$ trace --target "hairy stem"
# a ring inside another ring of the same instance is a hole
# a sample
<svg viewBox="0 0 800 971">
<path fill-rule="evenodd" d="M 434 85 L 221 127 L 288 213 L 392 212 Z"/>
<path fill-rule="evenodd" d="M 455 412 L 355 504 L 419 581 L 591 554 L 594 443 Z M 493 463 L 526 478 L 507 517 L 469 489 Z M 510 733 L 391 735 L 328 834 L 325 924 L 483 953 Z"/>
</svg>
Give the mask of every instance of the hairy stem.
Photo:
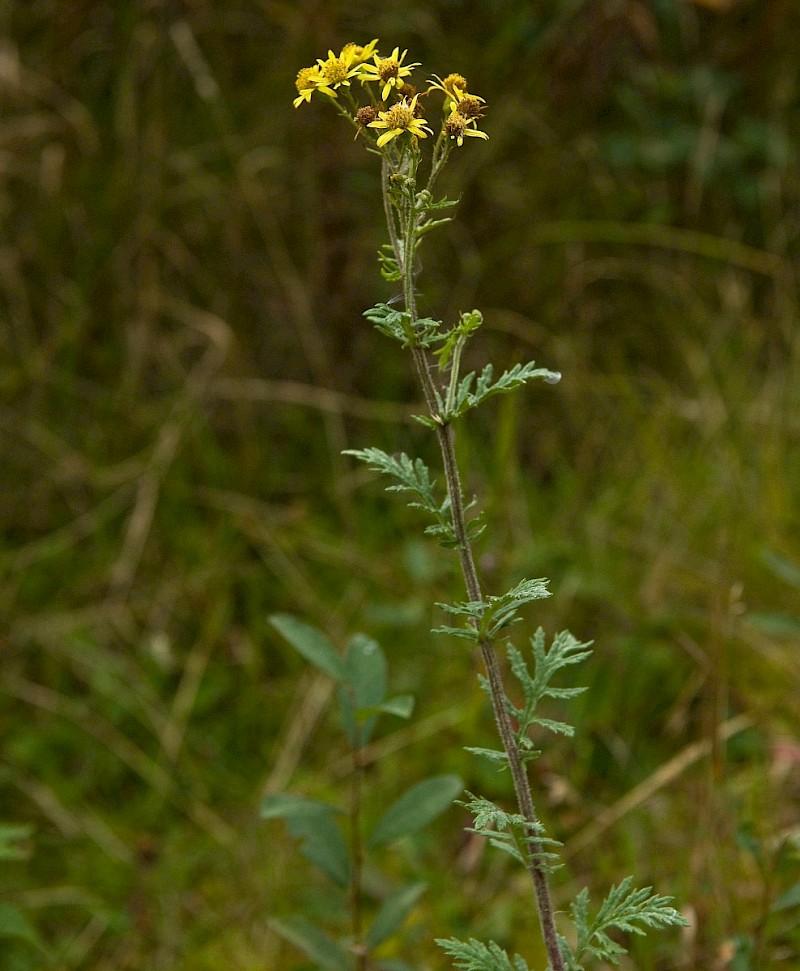
<svg viewBox="0 0 800 971">
<path fill-rule="evenodd" d="M 461 481 L 455 450 L 455 434 L 451 424 L 443 422 L 439 413 L 439 394 L 431 374 L 429 357 L 424 348 L 412 347 L 414 365 L 431 417 L 439 421 L 436 433 L 441 453 L 450 503 L 453 528 L 458 545 L 458 554 L 469 601 L 482 600 L 481 586 L 467 529 Z M 498 730 L 509 764 L 517 801 L 521 813 L 532 825 L 539 825 L 528 777 L 505 702 L 506 695 L 500 666 L 492 642 L 484 637 L 479 645 L 490 689 L 491 702 Z M 548 876 L 541 843 L 531 839 L 528 869 L 532 878 L 539 919 L 551 971 L 566 971 L 559 946 Z M 402 267 L 405 308 L 414 323 L 417 318 L 414 284 L 414 247 L 416 239 L 416 216 L 410 202 L 401 216 L 403 229 L 402 254 L 397 264 Z M 388 197 L 388 169 L 384 163 L 383 188 L 387 219 L 393 218 Z M 390 233 L 397 257 L 400 250 L 390 224 Z"/>
</svg>

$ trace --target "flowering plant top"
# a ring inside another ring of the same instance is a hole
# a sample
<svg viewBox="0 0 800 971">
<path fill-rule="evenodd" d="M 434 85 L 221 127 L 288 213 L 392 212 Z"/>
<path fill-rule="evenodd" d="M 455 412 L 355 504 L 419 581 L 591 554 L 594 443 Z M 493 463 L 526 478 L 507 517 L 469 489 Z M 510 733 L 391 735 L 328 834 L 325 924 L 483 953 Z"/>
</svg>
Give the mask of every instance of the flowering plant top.
<svg viewBox="0 0 800 971">
<path fill-rule="evenodd" d="M 425 114 L 431 112 L 432 96 L 443 95 L 439 128 L 433 149 L 434 169 L 439 169 L 454 142 L 459 148 L 467 137 L 486 140 L 489 136 L 477 127 L 486 107 L 484 99 L 469 92 L 466 79 L 461 74 L 450 74 L 443 78 L 433 75 L 422 92 L 408 80 L 420 63 L 406 61 L 408 51 L 396 47 L 384 58 L 378 50 L 378 40 L 374 39 L 365 45 L 346 44 L 338 55 L 329 49 L 327 58 L 318 58 L 316 64 L 302 69 L 297 73 L 295 107 L 308 103 L 315 97 L 327 99 L 356 128 L 356 137 L 364 137 L 382 154 L 404 155 L 407 149 L 417 152 L 419 140 L 435 133 Z"/>
</svg>

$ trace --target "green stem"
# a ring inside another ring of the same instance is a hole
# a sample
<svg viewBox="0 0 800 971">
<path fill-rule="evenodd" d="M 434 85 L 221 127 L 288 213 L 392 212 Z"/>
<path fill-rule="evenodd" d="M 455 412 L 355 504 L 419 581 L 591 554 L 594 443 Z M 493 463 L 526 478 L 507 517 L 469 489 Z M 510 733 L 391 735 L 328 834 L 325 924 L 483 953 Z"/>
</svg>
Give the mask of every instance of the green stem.
<svg viewBox="0 0 800 971">
<path fill-rule="evenodd" d="M 436 433 L 442 457 L 458 554 L 469 601 L 482 600 L 482 590 L 467 529 L 460 474 L 456 457 L 454 429 L 450 423 L 445 423 L 439 414 L 439 394 L 431 376 L 431 362 L 424 348 L 412 347 L 414 364 L 431 416 L 439 421 Z M 499 662 L 492 642 L 484 637 L 479 644 L 482 660 L 487 674 L 493 711 L 498 730 L 509 764 L 520 813 L 534 826 L 539 826 L 528 777 L 505 702 L 506 694 Z M 548 876 L 541 843 L 531 839 L 528 869 L 532 879 L 538 914 L 551 971 L 566 971 L 559 946 Z M 407 204 L 403 217 L 403 245 L 402 264 L 405 307 L 413 322 L 417 319 L 413 277 L 414 273 L 414 247 L 416 239 L 416 219 L 412 204 Z M 383 186 L 386 205 L 387 175 Z"/>
<path fill-rule="evenodd" d="M 361 834 L 362 790 L 363 763 L 362 748 L 357 738 L 353 752 L 354 770 L 352 774 L 350 810 L 351 852 L 351 880 L 350 893 L 351 923 L 356 971 L 367 971 L 368 953 L 363 940 L 363 901 L 362 896 L 363 846 Z"/>
</svg>

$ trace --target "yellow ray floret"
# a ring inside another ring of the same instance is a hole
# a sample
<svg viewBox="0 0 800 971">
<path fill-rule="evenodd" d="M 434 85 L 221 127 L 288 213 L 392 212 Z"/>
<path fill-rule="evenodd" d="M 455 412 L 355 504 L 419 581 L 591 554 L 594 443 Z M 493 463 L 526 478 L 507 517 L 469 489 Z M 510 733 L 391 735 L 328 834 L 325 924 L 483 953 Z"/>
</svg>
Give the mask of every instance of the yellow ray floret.
<svg viewBox="0 0 800 971">
<path fill-rule="evenodd" d="M 388 58 L 382 58 L 375 54 L 373 58 L 374 64 L 364 64 L 361 71 L 362 82 L 369 81 L 374 81 L 381 84 L 381 98 L 385 101 L 392 88 L 398 89 L 402 88 L 405 78 L 410 76 L 413 68 L 421 66 L 417 61 L 404 66 L 403 62 L 408 52 L 404 50 L 401 55 L 397 46 Z"/>
</svg>

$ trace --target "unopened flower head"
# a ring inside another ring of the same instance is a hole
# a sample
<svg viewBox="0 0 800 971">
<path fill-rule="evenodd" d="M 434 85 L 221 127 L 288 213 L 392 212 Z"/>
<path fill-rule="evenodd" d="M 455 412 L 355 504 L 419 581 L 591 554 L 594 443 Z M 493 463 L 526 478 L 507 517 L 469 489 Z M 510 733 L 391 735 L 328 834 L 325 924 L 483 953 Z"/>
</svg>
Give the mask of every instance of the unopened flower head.
<svg viewBox="0 0 800 971">
<path fill-rule="evenodd" d="M 379 137 L 376 143 L 377 147 L 381 148 L 394 138 L 406 132 L 417 138 L 423 138 L 432 133 L 425 123 L 425 119 L 417 115 L 417 104 L 418 96 L 414 96 L 410 101 L 405 98 L 386 110 L 379 112 L 377 119 L 369 124 L 369 128 L 386 129 Z"/>
<path fill-rule="evenodd" d="M 354 119 L 357 125 L 361 128 L 366 127 L 376 120 L 378 116 L 378 112 L 377 109 L 370 105 L 366 105 L 359 108 L 355 114 Z"/>
<path fill-rule="evenodd" d="M 372 81 L 381 84 L 381 99 L 385 101 L 393 87 L 400 90 L 404 83 L 403 79 L 411 75 L 413 68 L 421 66 L 416 62 L 404 65 L 403 62 L 408 52 L 404 50 L 401 55 L 397 46 L 388 58 L 382 58 L 375 54 L 373 58 L 374 64 L 364 64 L 361 73 L 361 82 Z"/>
</svg>

